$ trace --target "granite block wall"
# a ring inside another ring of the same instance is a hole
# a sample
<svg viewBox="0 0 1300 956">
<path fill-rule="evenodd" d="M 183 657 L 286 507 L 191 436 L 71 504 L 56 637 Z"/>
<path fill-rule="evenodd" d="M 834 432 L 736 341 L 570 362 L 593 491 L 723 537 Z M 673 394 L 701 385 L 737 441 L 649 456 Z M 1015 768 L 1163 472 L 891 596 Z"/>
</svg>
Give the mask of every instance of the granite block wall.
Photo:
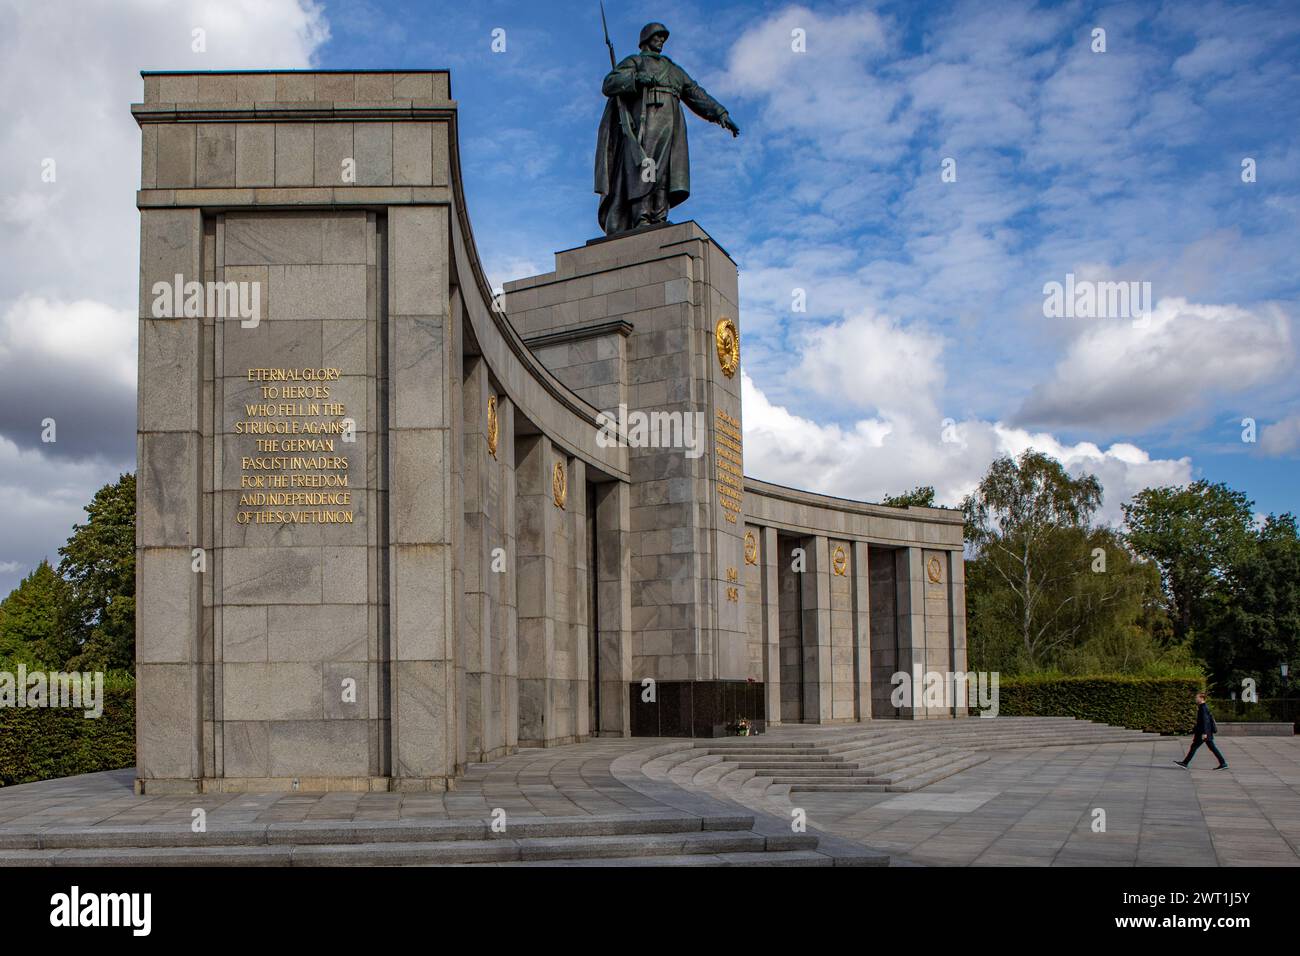
<svg viewBox="0 0 1300 956">
<path fill-rule="evenodd" d="M 632 677 L 662 680 L 744 680 L 751 672 L 741 581 L 743 517 L 721 505 L 716 443 L 719 415 L 740 422 L 739 376 L 727 377 L 720 369 L 714 335 L 718 319 L 738 317 L 735 264 L 694 222 L 603 240 L 557 254 L 555 271 L 505 284 L 505 303 L 524 338 L 563 382 L 606 411 L 616 412 L 622 402 L 633 411 L 690 415 L 703 455 L 687 454 L 682 446 L 629 448 L 631 561 Z"/>
</svg>

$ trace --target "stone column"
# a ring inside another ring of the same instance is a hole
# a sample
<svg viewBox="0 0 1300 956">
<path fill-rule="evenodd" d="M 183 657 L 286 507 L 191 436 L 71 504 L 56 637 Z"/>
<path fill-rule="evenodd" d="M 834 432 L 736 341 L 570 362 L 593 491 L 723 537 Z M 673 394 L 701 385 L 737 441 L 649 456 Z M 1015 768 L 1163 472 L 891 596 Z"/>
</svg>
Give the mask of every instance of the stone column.
<svg viewBox="0 0 1300 956">
<path fill-rule="evenodd" d="M 592 729 L 601 736 L 629 736 L 631 731 L 628 688 L 632 674 L 630 506 L 631 501 L 630 488 L 625 482 L 610 482 L 596 486 L 597 620 L 597 646 L 599 690 L 598 726 Z"/>
<path fill-rule="evenodd" d="M 918 547 L 907 547 L 898 550 L 895 555 L 898 593 L 897 605 L 899 658 L 897 664 L 899 671 L 906 672 L 912 684 L 912 706 L 900 708 L 900 717 L 925 716 L 925 710 L 916 696 L 922 685 L 926 668 L 924 594 L 924 573 L 922 549 Z"/>
<path fill-rule="evenodd" d="M 389 207 L 388 345 L 390 361 L 389 418 L 390 490 L 389 494 L 392 632 L 392 745 L 394 785 L 399 789 L 443 788 L 456 769 L 458 736 L 455 718 L 455 635 L 448 633 L 448 622 L 460 621 L 457 609 L 463 593 L 456 571 L 456 541 L 463 518 L 453 426 L 458 419 L 460 332 L 449 321 L 447 207 Z"/>
<path fill-rule="evenodd" d="M 923 569 L 926 663 L 926 672 L 945 676 L 953 670 L 950 627 L 951 607 L 949 601 L 950 578 L 948 552 L 926 549 L 922 553 Z M 951 686 L 944 677 L 942 698 L 939 703 L 926 705 L 926 715 L 930 717 L 952 716 Z"/>
<path fill-rule="evenodd" d="M 500 469 L 498 493 L 500 505 L 499 545 L 505 550 L 506 572 L 493 575 L 495 654 L 498 690 L 496 699 L 500 701 L 501 740 L 506 754 L 517 749 L 519 738 L 519 640 L 517 594 L 519 561 L 516 534 L 517 495 L 515 421 L 515 405 L 503 394 L 498 394 L 498 410 L 499 432 L 497 459 Z"/>
<path fill-rule="evenodd" d="M 865 541 L 853 541 L 851 550 L 852 604 L 854 641 L 855 693 L 855 718 L 860 721 L 872 719 L 871 654 L 871 626 L 869 547 Z"/>
<path fill-rule="evenodd" d="M 568 663 L 562 684 L 563 695 L 569 714 L 561 735 L 565 742 L 585 739 L 590 735 L 589 684 L 590 677 L 589 642 L 590 585 L 588 555 L 587 491 L 584 462 L 580 459 L 558 456 L 564 463 L 567 474 L 567 493 L 562 519 L 567 527 L 569 558 L 566 562 L 568 585 Z"/>
<path fill-rule="evenodd" d="M 136 729 L 138 792 L 196 792 L 204 765 L 212 756 L 203 754 L 200 686 L 203 607 L 201 588 L 208 563 L 204 553 L 203 574 L 195 573 L 193 548 L 208 547 L 201 534 L 201 486 L 200 425 L 203 398 L 211 403 L 211 376 L 205 376 L 200 318 L 154 318 L 152 312 L 154 283 L 172 284 L 177 273 L 187 281 L 202 277 L 203 224 L 198 208 L 141 209 L 141 272 L 139 321 L 138 458 L 136 546 L 136 593 L 149 596 L 136 606 L 137 725 Z"/>
<path fill-rule="evenodd" d="M 763 583 L 761 594 L 763 605 L 763 630 L 765 646 L 764 660 L 765 708 L 766 718 L 769 724 L 781 724 L 781 676 L 779 584 L 779 559 L 778 536 L 775 528 L 765 526 L 761 531 L 760 566 Z"/>
<path fill-rule="evenodd" d="M 492 750 L 499 733 L 500 707 L 494 706 L 493 627 L 492 601 L 489 594 L 493 560 L 492 549 L 498 544 L 489 512 L 491 492 L 489 481 L 493 458 L 488 448 L 487 415 L 489 388 L 487 367 L 481 356 L 469 356 L 465 358 L 463 391 L 464 433 L 464 547 L 462 563 L 465 578 L 460 647 L 465 686 L 463 713 L 465 746 L 469 760 L 480 761 Z"/>
<path fill-rule="evenodd" d="M 833 714 L 831 651 L 830 575 L 828 539 L 822 535 L 805 539 L 802 545 L 806 550 L 807 567 L 801 578 L 803 601 L 804 722 L 823 723 L 830 721 Z"/>
<path fill-rule="evenodd" d="M 555 723 L 555 710 L 551 682 L 555 667 L 557 574 L 552 549 L 559 512 L 553 500 L 552 478 L 555 455 L 549 438 L 543 435 L 532 435 L 518 439 L 516 451 L 516 474 L 518 653 L 518 742 L 520 746 L 544 746 Z"/>
<path fill-rule="evenodd" d="M 959 551 L 948 552 L 949 603 L 952 665 L 955 672 L 967 672 L 968 666 L 965 602 L 964 559 L 963 553 Z M 968 699 L 958 699 L 954 703 L 954 716 L 966 716 L 968 712 Z"/>
</svg>

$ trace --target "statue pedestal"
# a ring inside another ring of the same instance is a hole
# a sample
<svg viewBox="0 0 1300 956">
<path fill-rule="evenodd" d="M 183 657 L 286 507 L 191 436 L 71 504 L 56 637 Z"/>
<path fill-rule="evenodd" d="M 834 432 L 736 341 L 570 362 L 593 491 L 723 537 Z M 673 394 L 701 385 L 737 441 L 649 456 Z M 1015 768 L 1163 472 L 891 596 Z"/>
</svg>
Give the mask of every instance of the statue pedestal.
<svg viewBox="0 0 1300 956">
<path fill-rule="evenodd" d="M 633 735 L 717 736 L 739 717 L 763 721 L 762 674 L 762 647 L 749 645 L 741 581 L 744 537 L 737 266 L 698 224 L 687 221 L 599 239 L 557 254 L 555 271 L 506 284 L 505 308 L 526 342 L 561 381 L 614 421 L 629 446 L 632 646 L 630 682 L 601 678 L 602 702 L 617 692 L 628 701 Z M 641 682 L 653 679 L 653 693 Z"/>
</svg>

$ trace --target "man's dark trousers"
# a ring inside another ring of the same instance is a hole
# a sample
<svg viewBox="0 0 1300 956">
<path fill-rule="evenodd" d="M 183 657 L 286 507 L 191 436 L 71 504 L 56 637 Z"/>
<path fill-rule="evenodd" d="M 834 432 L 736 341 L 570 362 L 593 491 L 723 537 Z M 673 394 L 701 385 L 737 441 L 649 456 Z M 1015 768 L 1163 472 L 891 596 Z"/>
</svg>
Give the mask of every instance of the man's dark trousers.
<svg viewBox="0 0 1300 956">
<path fill-rule="evenodd" d="M 1212 736 L 1203 736 L 1197 733 L 1194 737 L 1188 753 L 1183 762 L 1188 765 L 1199 748 L 1204 743 L 1218 760 L 1221 765 L 1226 763 L 1226 760 L 1215 744 Z"/>
</svg>

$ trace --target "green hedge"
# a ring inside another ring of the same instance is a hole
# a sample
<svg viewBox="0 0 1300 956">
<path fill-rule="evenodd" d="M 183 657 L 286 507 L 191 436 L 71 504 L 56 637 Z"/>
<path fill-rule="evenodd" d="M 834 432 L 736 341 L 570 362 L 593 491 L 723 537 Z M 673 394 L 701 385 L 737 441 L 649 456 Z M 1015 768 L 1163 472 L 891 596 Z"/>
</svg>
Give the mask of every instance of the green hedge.
<svg viewBox="0 0 1300 956">
<path fill-rule="evenodd" d="M 84 773 L 131 767 L 135 762 L 135 694 L 133 686 L 123 681 L 114 681 L 104 687 L 104 708 L 100 718 L 87 719 L 81 710 L 66 708 L 32 708 L 0 707 L 0 787 Z"/>
<path fill-rule="evenodd" d="M 1191 732 L 1196 718 L 1195 694 L 1205 688 L 1200 677 L 1158 677 L 1025 675 L 1000 678 L 999 716 L 1066 716 L 1163 734 L 1186 734 Z"/>
</svg>

